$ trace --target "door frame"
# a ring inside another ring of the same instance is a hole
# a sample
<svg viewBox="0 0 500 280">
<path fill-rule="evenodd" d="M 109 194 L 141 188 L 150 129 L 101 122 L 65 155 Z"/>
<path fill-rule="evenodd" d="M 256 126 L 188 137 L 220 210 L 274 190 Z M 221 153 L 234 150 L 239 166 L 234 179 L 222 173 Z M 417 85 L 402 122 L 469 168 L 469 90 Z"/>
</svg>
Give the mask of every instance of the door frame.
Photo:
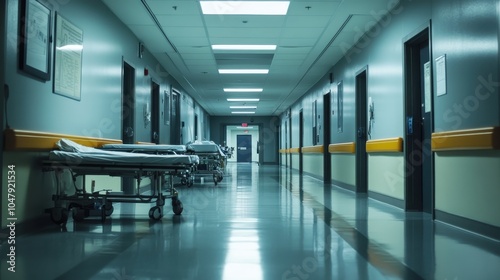
<svg viewBox="0 0 500 280">
<path fill-rule="evenodd" d="M 331 156 L 328 150 L 329 145 L 331 141 L 331 90 L 323 95 L 323 139 L 324 155 L 323 160 L 324 172 L 323 176 L 325 184 L 330 184 L 332 179 L 331 176 Z"/>
<path fill-rule="evenodd" d="M 355 73 L 355 87 L 356 109 L 356 156 L 356 182 L 355 184 L 356 192 L 361 193 L 368 193 L 368 156 L 366 152 L 367 130 L 368 123 L 367 120 L 367 109 L 368 87 L 368 66 L 365 66 Z"/>
<path fill-rule="evenodd" d="M 302 148 L 304 145 L 304 120 L 303 109 L 301 108 L 299 112 L 299 173 L 302 174 L 303 170 L 303 157 Z"/>
<path fill-rule="evenodd" d="M 161 143 L 160 142 L 160 85 L 152 79 L 151 80 L 151 142 L 157 144 Z"/>
<path fill-rule="evenodd" d="M 432 80 L 433 74 L 431 31 L 430 21 L 428 24 L 422 26 L 412 33 L 403 39 L 404 53 L 403 61 L 404 77 L 404 110 L 405 138 L 404 142 L 405 148 L 404 156 L 405 172 L 404 176 L 405 180 L 405 211 L 425 211 L 431 214 L 434 219 L 435 213 L 435 193 L 434 170 L 434 158 L 429 145 L 426 149 L 423 132 L 424 125 L 422 122 L 422 94 L 420 66 L 420 53 L 421 45 L 427 42 L 429 51 L 429 60 L 431 68 L 431 87 L 430 101 L 431 105 L 430 118 L 430 133 L 433 133 L 433 92 Z M 429 181 L 430 185 L 427 191 L 430 197 L 425 197 L 423 187 L 423 162 L 415 162 L 413 158 L 417 155 L 422 159 L 424 152 L 431 153 L 430 158 L 430 168 Z M 424 198 L 430 205 L 430 209 L 424 209 Z M 410 130 L 410 119 L 411 118 L 412 126 Z"/>
</svg>

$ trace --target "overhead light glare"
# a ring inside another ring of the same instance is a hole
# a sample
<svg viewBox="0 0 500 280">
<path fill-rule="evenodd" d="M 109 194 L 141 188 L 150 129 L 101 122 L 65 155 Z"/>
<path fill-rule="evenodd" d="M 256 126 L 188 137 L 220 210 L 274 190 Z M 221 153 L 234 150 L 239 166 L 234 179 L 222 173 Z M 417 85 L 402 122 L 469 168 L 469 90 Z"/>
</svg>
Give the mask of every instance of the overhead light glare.
<svg viewBox="0 0 500 280">
<path fill-rule="evenodd" d="M 253 111 L 234 111 L 230 113 L 234 114 L 255 114 L 255 112 Z"/>
<path fill-rule="evenodd" d="M 226 92 L 261 92 L 264 90 L 261 88 L 224 88 L 223 91 Z"/>
<path fill-rule="evenodd" d="M 239 126 L 235 128 L 240 129 L 252 129 L 255 127 L 250 126 L 246 127 Z"/>
<path fill-rule="evenodd" d="M 268 74 L 269 70 L 267 69 L 219 69 L 219 74 Z"/>
<path fill-rule="evenodd" d="M 227 98 L 227 101 L 230 102 L 257 102 L 261 99 L 257 98 Z"/>
<path fill-rule="evenodd" d="M 256 106 L 230 106 L 230 109 L 255 109 L 258 107 Z"/>
<path fill-rule="evenodd" d="M 200 1 L 201 8 L 204 15 L 286 15 L 288 10 L 289 5 L 290 1 Z"/>
<path fill-rule="evenodd" d="M 212 45 L 212 49 L 215 50 L 276 50 L 277 45 Z"/>
<path fill-rule="evenodd" d="M 65 45 L 60 47 L 56 47 L 56 49 L 63 51 L 79 51 L 83 50 L 83 45 L 73 45 L 69 44 L 71 45 Z"/>
</svg>

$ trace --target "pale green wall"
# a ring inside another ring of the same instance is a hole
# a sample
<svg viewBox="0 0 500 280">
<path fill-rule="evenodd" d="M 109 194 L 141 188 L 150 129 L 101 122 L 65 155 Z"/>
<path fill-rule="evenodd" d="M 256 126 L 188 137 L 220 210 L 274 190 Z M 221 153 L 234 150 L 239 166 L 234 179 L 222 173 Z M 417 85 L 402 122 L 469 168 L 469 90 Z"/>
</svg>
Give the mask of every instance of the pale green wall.
<svg viewBox="0 0 500 280">
<path fill-rule="evenodd" d="M 293 169 L 299 170 L 299 154 L 291 154 L 291 164 Z"/>
<path fill-rule="evenodd" d="M 355 165 L 355 154 L 331 154 L 331 174 L 332 180 L 341 182 L 355 187 L 356 178 Z"/>
<path fill-rule="evenodd" d="M 303 154 L 303 171 L 314 175 L 323 178 L 324 169 L 323 158 L 323 154 L 309 154 L 305 153 L 307 154 Z"/>
<path fill-rule="evenodd" d="M 496 226 L 500 226 L 500 221 L 499 217 L 500 209 L 500 203 L 498 203 L 500 196 L 500 151 L 459 151 L 455 152 L 440 152 L 436 153 L 435 162 L 435 187 L 435 201 L 436 209 L 444 212 L 478 221 Z"/>
<path fill-rule="evenodd" d="M 381 154 L 368 154 L 368 190 L 399 199 L 404 200 L 404 157 L 403 153 L 388 154 L 385 153 Z"/>
<path fill-rule="evenodd" d="M 15 172 L 15 207 L 15 214 L 13 217 L 17 218 L 17 222 L 33 219 L 40 216 L 46 208 L 52 207 L 51 195 L 55 192 L 54 175 L 41 172 L 39 165 L 39 160 L 46 157 L 46 153 L 10 152 L 3 152 L 4 158 L 3 179 L 7 177 L 8 166 L 12 165 Z M 8 203 L 2 203 L 2 228 L 7 225 L 7 209 Z M 6 179 L 2 188 L 5 195 L 4 201 L 7 202 L 7 179 Z M 63 184 L 63 188 L 69 189 L 69 184 Z M 65 179 L 71 176 L 64 174 Z"/>
</svg>

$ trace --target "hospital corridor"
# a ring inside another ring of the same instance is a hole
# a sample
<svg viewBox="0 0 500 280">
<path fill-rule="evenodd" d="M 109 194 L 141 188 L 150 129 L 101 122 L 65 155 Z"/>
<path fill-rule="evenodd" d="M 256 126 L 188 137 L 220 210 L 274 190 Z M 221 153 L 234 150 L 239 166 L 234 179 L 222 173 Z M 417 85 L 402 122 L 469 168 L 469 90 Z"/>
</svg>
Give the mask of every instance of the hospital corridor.
<svg viewBox="0 0 500 280">
<path fill-rule="evenodd" d="M 232 163 L 227 166 L 225 179 L 217 186 L 194 183 L 192 187 L 183 187 L 178 190 L 186 208 L 180 216 L 168 212 L 160 221 L 151 221 L 144 210 L 148 206 L 124 204 L 115 206 L 115 212 L 103 224 L 98 218 L 88 218 L 81 222 L 68 221 L 64 228 L 53 225 L 42 227 L 16 239 L 17 270 L 15 274 L 8 274 L 5 261 L 1 263 L 1 279 L 205 279 L 234 280 L 239 279 L 496 279 L 500 273 L 500 259 L 498 242 L 442 223 L 433 223 L 429 216 L 418 213 L 405 213 L 399 209 L 341 189 L 323 185 L 319 180 L 277 167 L 243 163 Z M 7 255 L 7 247 L 2 245 L 0 254 Z"/>
<path fill-rule="evenodd" d="M 152 279 L 157 280 L 407 280 L 500 280 L 500 0 L 0 0 L 0 280 Z"/>
</svg>

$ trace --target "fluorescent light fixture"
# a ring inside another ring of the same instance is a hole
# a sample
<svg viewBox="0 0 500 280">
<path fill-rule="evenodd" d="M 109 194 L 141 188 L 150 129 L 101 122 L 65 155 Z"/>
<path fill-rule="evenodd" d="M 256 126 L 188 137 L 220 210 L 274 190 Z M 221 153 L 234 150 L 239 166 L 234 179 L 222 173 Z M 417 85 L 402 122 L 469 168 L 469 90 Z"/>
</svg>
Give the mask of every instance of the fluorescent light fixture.
<svg viewBox="0 0 500 280">
<path fill-rule="evenodd" d="M 247 127 L 246 127 L 239 126 L 235 128 L 240 129 L 252 129 L 255 128 L 251 126 Z"/>
<path fill-rule="evenodd" d="M 286 15 L 289 5 L 290 1 L 200 1 L 201 8 L 203 14 L 208 15 Z"/>
<path fill-rule="evenodd" d="M 230 102 L 257 102 L 261 99 L 255 98 L 227 98 L 227 101 Z"/>
<path fill-rule="evenodd" d="M 276 50 L 277 45 L 212 45 L 212 49 L 215 50 Z"/>
<path fill-rule="evenodd" d="M 234 111 L 230 113 L 234 114 L 255 114 L 255 112 L 253 111 Z"/>
<path fill-rule="evenodd" d="M 223 91 L 226 92 L 261 92 L 264 90 L 261 88 L 224 88 Z"/>
<path fill-rule="evenodd" d="M 219 69 L 219 74 L 268 74 L 269 70 L 267 69 Z"/>
<path fill-rule="evenodd" d="M 230 106 L 230 109 L 255 109 L 258 107 L 256 106 Z"/>
</svg>

